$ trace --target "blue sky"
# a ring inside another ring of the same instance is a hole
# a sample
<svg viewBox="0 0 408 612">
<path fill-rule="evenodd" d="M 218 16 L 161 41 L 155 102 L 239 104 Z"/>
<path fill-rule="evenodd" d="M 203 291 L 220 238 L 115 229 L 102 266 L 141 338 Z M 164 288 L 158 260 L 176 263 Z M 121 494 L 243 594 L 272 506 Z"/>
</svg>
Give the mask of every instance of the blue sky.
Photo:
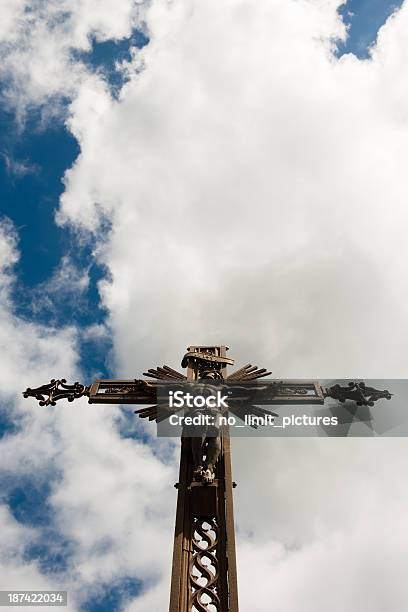
<svg viewBox="0 0 408 612">
<path fill-rule="evenodd" d="M 349 36 L 345 44 L 339 43 L 339 55 L 346 53 L 352 53 L 361 59 L 365 59 L 369 57 L 369 48 L 375 41 L 378 30 L 385 22 L 388 17 L 402 5 L 401 1 L 390 2 L 382 0 L 350 0 L 343 5 L 339 11 L 349 28 Z"/>
<path fill-rule="evenodd" d="M 14 313 L 25 320 L 58 328 L 74 325 L 81 329 L 106 323 L 107 312 L 100 304 L 97 283 L 107 275 L 107 270 L 93 258 L 93 251 L 98 245 L 91 241 L 79 241 L 75 231 L 66 226 L 60 228 L 55 222 L 55 215 L 64 186 L 63 179 L 64 173 L 76 160 L 80 152 L 77 141 L 64 125 L 64 117 L 44 123 L 38 110 L 30 109 L 22 126 L 11 109 L 4 104 L 0 114 L 1 137 L 0 146 L 0 214 L 11 219 L 18 233 L 20 260 L 15 268 L 16 278 L 12 293 Z M 37 539 L 25 550 L 26 560 L 37 560 L 44 574 L 65 572 L 69 566 L 74 544 L 62 535 L 55 524 L 49 500 L 54 484 L 58 483 L 59 473 L 52 465 L 50 471 L 34 483 L 31 477 L 17 481 L 7 473 L 1 476 L 1 501 L 7 504 L 17 523 L 37 529 Z M 375 41 L 378 30 L 390 15 L 402 3 L 379 0 L 350 0 L 339 11 L 349 28 L 349 36 L 346 42 L 338 44 L 338 56 L 352 52 L 363 62 L 369 57 L 369 48 Z M 117 41 L 92 42 L 92 50 L 77 52 L 76 57 L 96 71 L 103 72 L 111 90 L 113 98 L 117 98 L 123 83 L 123 75 L 115 69 L 115 62 L 130 59 L 130 47 L 142 48 L 150 43 L 147 36 L 136 29 L 130 38 Z M 83 601 L 81 609 L 85 612 L 100 612 L 120 610 L 124 601 L 140 593 L 142 582 L 135 576 L 123 576 L 116 584 L 96 584 L 95 592 Z M 109 334 L 102 341 L 84 337 L 79 340 L 80 369 L 88 382 L 95 376 L 108 377 L 116 374 L 111 364 L 111 342 Z M 75 272 L 89 274 L 89 284 L 81 299 L 76 300 L 54 291 L 42 304 L 42 297 L 63 257 L 68 257 Z M 7 406 L 0 408 L 0 437 L 13 436 L 20 426 L 19 421 L 11 416 Z M 109 235 L 109 224 L 98 235 L 98 241 Z M 123 438 L 129 437 L 129 432 L 121 431 Z M 27 380 L 28 385 L 37 381 Z"/>
</svg>

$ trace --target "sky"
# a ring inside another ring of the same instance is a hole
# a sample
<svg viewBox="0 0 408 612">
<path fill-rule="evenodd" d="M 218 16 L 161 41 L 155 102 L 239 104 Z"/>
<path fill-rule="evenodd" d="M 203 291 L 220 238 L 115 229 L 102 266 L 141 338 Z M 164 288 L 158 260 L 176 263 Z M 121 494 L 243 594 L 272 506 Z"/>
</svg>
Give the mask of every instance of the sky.
<svg viewBox="0 0 408 612">
<path fill-rule="evenodd" d="M 0 464 L 0 589 L 68 589 L 70 611 L 148 612 L 167 609 L 178 461 L 178 441 L 156 439 L 154 426 L 135 420 L 132 409 L 75 402 L 45 409 L 21 397 L 22 389 L 62 377 L 87 383 L 98 377 L 135 378 L 148 368 L 165 363 L 177 369 L 188 344 L 227 344 L 238 366 L 251 361 L 272 370 L 276 378 L 406 378 L 407 330 L 406 154 L 408 141 L 406 72 L 408 9 L 406 2 L 317 0 L 142 1 L 134 0 L 3 0 L 0 9 Z M 405 572 L 408 543 L 406 523 L 408 450 L 404 437 L 361 439 L 233 439 L 238 568 L 241 610 L 269 612 L 272 592 L 275 611 L 352 612 L 406 612 L 408 600 Z"/>
</svg>

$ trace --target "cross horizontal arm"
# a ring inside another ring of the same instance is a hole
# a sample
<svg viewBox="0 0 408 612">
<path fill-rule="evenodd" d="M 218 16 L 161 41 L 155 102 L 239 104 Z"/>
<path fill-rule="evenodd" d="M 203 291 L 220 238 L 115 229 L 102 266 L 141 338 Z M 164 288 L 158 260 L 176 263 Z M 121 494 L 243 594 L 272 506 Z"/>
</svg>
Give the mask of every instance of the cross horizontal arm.
<svg viewBox="0 0 408 612">
<path fill-rule="evenodd" d="M 58 400 L 65 399 L 72 401 L 81 397 L 88 397 L 88 403 L 110 403 L 115 404 L 119 403 L 130 404 L 146 404 L 156 400 L 156 383 L 144 380 L 97 380 L 89 386 L 82 385 L 78 381 L 71 385 L 66 384 L 66 379 L 52 379 L 49 383 L 33 389 L 27 388 L 23 394 L 24 398 L 33 397 L 38 400 L 41 406 L 51 405 L 55 405 Z"/>
<path fill-rule="evenodd" d="M 366 386 L 364 382 L 349 382 L 347 386 L 337 384 L 330 387 L 324 387 L 317 381 L 293 380 L 266 380 L 259 382 L 252 380 L 228 380 L 222 382 L 222 387 L 228 390 L 229 396 L 228 402 L 232 410 L 246 402 L 252 405 L 324 404 L 326 398 L 332 398 L 341 402 L 354 401 L 359 405 L 373 406 L 375 401 L 382 399 L 391 399 L 391 393 L 386 390 L 382 391 Z M 34 389 L 28 388 L 23 394 L 24 398 L 33 397 L 43 406 L 55 405 L 58 400 L 63 399 L 70 401 L 82 397 L 88 397 L 89 403 L 132 404 L 146 405 L 158 403 L 158 387 L 168 385 L 182 389 L 191 384 L 184 378 L 172 374 L 166 379 L 164 369 L 160 369 L 163 373 L 163 378 L 153 381 L 140 379 L 126 380 L 97 380 L 88 387 L 77 382 L 70 386 L 65 379 L 52 379 L 50 383 Z M 152 409 L 138 411 L 141 417 L 152 417 Z"/>
<path fill-rule="evenodd" d="M 270 381 L 266 380 L 262 383 L 250 384 L 246 388 L 255 390 L 255 394 L 252 398 L 253 402 L 263 405 L 318 404 L 324 404 L 326 398 L 336 399 L 342 403 L 346 401 L 354 401 L 358 406 L 362 405 L 373 406 L 375 402 L 380 399 L 391 399 L 392 395 L 388 390 L 378 390 L 372 387 L 367 386 L 363 381 L 359 382 L 351 381 L 345 386 L 337 384 L 326 388 L 317 381 L 295 380 Z M 243 384 L 240 380 L 237 384 L 242 388 Z M 244 398 L 235 397 L 236 400 Z M 229 386 L 234 387 L 234 382 Z"/>
</svg>

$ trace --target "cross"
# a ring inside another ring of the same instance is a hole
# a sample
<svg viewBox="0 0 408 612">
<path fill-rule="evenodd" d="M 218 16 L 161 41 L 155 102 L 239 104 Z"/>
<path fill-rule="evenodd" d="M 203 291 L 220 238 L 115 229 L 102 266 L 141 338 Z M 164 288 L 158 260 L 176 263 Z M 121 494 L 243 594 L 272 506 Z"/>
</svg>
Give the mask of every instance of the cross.
<svg viewBox="0 0 408 612">
<path fill-rule="evenodd" d="M 184 427 L 181 439 L 181 451 L 176 515 L 169 612 L 238 612 L 238 596 L 232 490 L 235 485 L 232 480 L 229 426 L 221 419 L 227 412 L 220 409 L 208 410 L 209 418 L 215 419 L 196 436 L 189 427 Z M 90 403 L 128 404 L 145 406 L 135 411 L 140 417 L 160 423 L 179 411 L 162 400 L 169 388 L 185 390 L 193 386 L 209 398 L 208 394 L 215 390 L 217 382 L 224 389 L 229 387 L 228 412 L 256 427 L 260 419 L 272 419 L 277 415 L 264 406 L 274 405 L 323 405 L 327 397 L 343 402 L 353 400 L 357 405 L 372 406 L 376 400 L 392 398 L 388 390 L 381 391 L 368 386 L 363 382 L 351 382 L 346 386 L 334 385 L 326 388 L 317 381 L 301 380 L 265 380 L 272 372 L 247 364 L 229 375 L 226 368 L 235 362 L 227 356 L 228 346 L 189 346 L 180 366 L 186 370 L 185 374 L 166 366 L 150 369 L 143 374 L 149 379 L 119 380 L 97 380 L 88 386 L 76 382 L 70 386 L 65 379 L 54 379 L 49 383 L 34 389 L 29 388 L 23 393 L 24 397 L 35 397 L 41 406 L 55 405 L 60 398 L 70 401 L 86 396 Z"/>
</svg>

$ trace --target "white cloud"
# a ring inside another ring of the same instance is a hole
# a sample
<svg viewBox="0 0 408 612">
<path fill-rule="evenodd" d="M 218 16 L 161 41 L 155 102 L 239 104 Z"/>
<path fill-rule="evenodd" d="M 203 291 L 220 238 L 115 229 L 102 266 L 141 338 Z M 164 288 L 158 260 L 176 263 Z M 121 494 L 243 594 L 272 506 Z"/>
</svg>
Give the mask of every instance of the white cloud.
<svg viewBox="0 0 408 612">
<path fill-rule="evenodd" d="M 263 439 L 255 441 L 234 438 L 235 474 L 239 486 L 235 491 L 235 507 L 238 526 L 238 551 L 241 606 L 259 612 L 269 609 L 271 600 L 279 612 L 297 610 L 301 604 L 302 610 L 365 610 L 380 612 L 386 607 L 402 612 L 408 605 L 408 590 L 403 576 L 408 540 L 404 517 L 408 496 L 405 480 L 408 458 L 405 439 Z"/>
<path fill-rule="evenodd" d="M 7 217 L 0 220 L 0 274 L 1 286 L 7 291 L 9 279 L 7 273 L 11 266 L 12 266 L 17 262 L 19 257 L 16 249 L 17 237 L 13 224 Z M 2 299 L 8 295 L 4 292 Z"/>
<path fill-rule="evenodd" d="M 12 177 L 21 178 L 29 174 L 34 174 L 38 172 L 38 165 L 32 164 L 26 160 L 21 160 L 15 159 L 7 153 L 3 153 L 3 157 L 5 165 L 8 175 Z"/>
<path fill-rule="evenodd" d="M 100 43 L 111 39 L 116 41 L 130 37 L 133 28 L 140 22 L 138 0 L 124 0 L 118 3 L 113 0 L 2 0 L 2 23 L 0 27 L 0 53 L 1 63 L 0 74 L 4 82 L 3 97 L 16 112 L 20 119 L 24 119 L 26 111 L 33 106 L 41 105 L 43 113 L 49 116 L 59 111 L 64 98 L 74 96 L 77 89 L 82 83 L 89 81 L 103 82 L 103 74 L 96 76 L 84 64 L 75 57 L 75 53 L 87 52 L 91 50 L 93 39 Z"/>
<path fill-rule="evenodd" d="M 74 262 L 70 255 L 63 255 L 60 261 L 49 278 L 38 284 L 32 291 L 30 298 L 30 308 L 33 314 L 47 313 L 51 321 L 51 317 L 58 309 L 58 307 L 63 309 L 66 305 L 67 301 L 78 310 L 83 306 L 89 286 L 89 266 L 82 268 Z M 86 336 L 90 337 L 86 332 Z"/>
<path fill-rule="evenodd" d="M 335 2 L 229 3 L 222 6 L 155 2 L 148 20 L 152 42 L 142 51 L 146 69 L 124 87 L 119 101 L 112 101 L 101 87 L 83 86 L 72 104 L 70 126 L 81 145 L 81 155 L 67 175 L 59 219 L 94 231 L 99 214 L 114 220 L 110 241 L 99 249 L 99 256 L 112 272 L 113 281 L 101 285 L 103 299 L 111 314 L 120 371 L 131 372 L 164 353 L 163 359 L 173 358 L 175 342 L 182 347 L 194 341 L 228 341 L 238 359 L 256 358 L 271 361 L 277 375 L 331 376 L 336 375 L 404 376 L 405 333 L 396 338 L 392 326 L 406 327 L 404 305 L 407 292 L 404 271 L 407 186 L 403 180 L 407 128 L 402 113 L 405 77 L 398 58 L 404 54 L 405 40 L 397 37 L 402 51 L 389 51 L 408 14 L 405 6 L 383 29 L 372 61 L 362 62 L 349 55 L 338 61 L 330 54 L 330 39 L 343 33 Z M 166 320 L 166 343 L 156 322 Z M 144 321 L 129 334 L 134 319 Z M 142 360 L 138 346 L 146 346 Z"/>
<path fill-rule="evenodd" d="M 1 504 L 0 509 L 0 517 L 2 532 L 2 542 L 0 552 L 0 588 L 3 590 L 21 590 L 23 584 L 25 590 L 51 590 L 59 588 L 58 584 L 48 577 L 42 574 L 35 562 L 27 562 L 24 558 L 25 547 L 31 542 L 35 540 L 35 530 L 23 526 L 15 520 L 5 506 Z M 25 609 L 22 607 L 16 606 L 17 612 Z M 72 606 L 68 606 L 66 611 L 73 610 Z"/>
<path fill-rule="evenodd" d="M 54 493 L 53 504 L 60 509 L 61 528 L 79 547 L 76 566 L 83 580 L 90 583 L 94 580 L 108 582 L 121 575 L 134 576 L 153 583 L 162 575 L 164 560 L 170 561 L 172 533 L 169 529 L 174 508 L 175 499 L 173 485 L 175 464 L 166 467 L 146 444 L 133 440 L 121 440 L 113 423 L 117 407 L 87 406 L 79 403 L 70 410 L 60 413 L 64 453 L 61 463 L 65 479 L 63 485 Z M 165 551 L 157 555 L 163 545 Z"/>
<path fill-rule="evenodd" d="M 268 610 L 272 604 L 278 612 L 286 610 L 298 610 L 300 601 L 305 612 L 329 608 L 335 612 L 347 610 L 369 610 L 373 612 L 381 612 L 388 606 L 397 612 L 404 612 L 408 602 L 408 592 L 404 575 L 403 565 L 408 544 L 403 522 L 403 504 L 394 507 L 392 517 L 382 517 L 380 511 L 361 521 L 353 529 L 336 532 L 326 538 L 295 551 L 286 551 L 276 543 L 267 542 L 254 544 L 247 542 L 243 543 L 241 576 L 251 574 L 251 584 L 245 580 L 241 581 L 241 605 L 257 612 Z"/>
</svg>

